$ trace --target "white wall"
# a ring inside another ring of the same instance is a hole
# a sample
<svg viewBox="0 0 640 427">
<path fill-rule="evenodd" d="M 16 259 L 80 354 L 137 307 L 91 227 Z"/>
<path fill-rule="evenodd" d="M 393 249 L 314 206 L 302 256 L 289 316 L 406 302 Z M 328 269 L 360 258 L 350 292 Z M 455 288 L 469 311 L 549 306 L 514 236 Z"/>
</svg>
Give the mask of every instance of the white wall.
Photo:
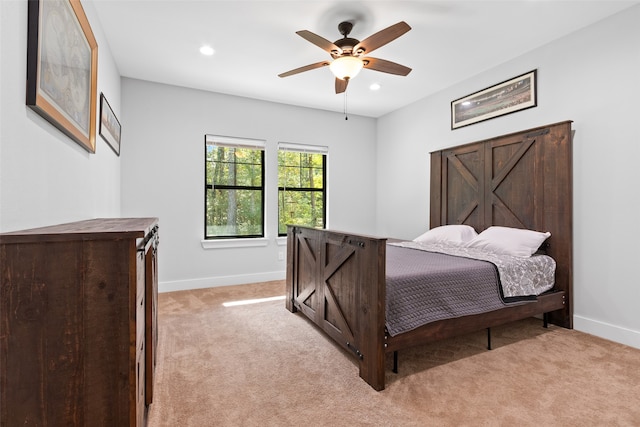
<svg viewBox="0 0 640 427">
<path fill-rule="evenodd" d="M 161 247 L 159 269 L 160 291 L 243 283 L 284 278 L 286 261 L 278 259 L 279 252 L 286 253 L 286 246 L 277 245 L 277 142 L 286 142 L 329 146 L 327 163 L 328 227 L 371 234 L 375 229 L 375 119 L 352 116 L 347 120 L 338 114 L 124 78 L 122 82 L 123 128 L 122 157 L 122 216 L 158 216 L 160 221 Z M 267 247 L 204 249 L 201 245 L 204 229 L 204 134 L 266 139 L 266 227 Z"/>
<path fill-rule="evenodd" d="M 118 216 L 120 212 L 120 160 L 100 137 L 96 136 L 96 154 L 91 154 L 25 105 L 26 103 L 27 1 L 1 0 L 0 5 L 1 62 L 0 67 L 0 228 L 2 232 L 98 217 Z M 99 93 L 104 92 L 116 114 L 120 114 L 120 77 L 91 5 L 85 3 L 84 7 L 98 44 L 98 94 L 96 107 L 99 114 Z"/>
<path fill-rule="evenodd" d="M 377 233 L 411 239 L 429 228 L 429 151 L 565 120 L 573 120 L 575 132 L 573 144 L 574 200 L 574 328 L 640 348 L 640 289 L 637 271 L 638 257 L 637 243 L 640 239 L 637 216 L 640 209 L 640 168 L 637 163 L 640 158 L 640 133 L 638 125 L 640 86 L 640 5 L 543 47 L 379 119 L 377 124 L 378 154 Z M 450 130 L 450 101 L 533 69 L 538 69 L 538 107 L 455 130 Z"/>
</svg>

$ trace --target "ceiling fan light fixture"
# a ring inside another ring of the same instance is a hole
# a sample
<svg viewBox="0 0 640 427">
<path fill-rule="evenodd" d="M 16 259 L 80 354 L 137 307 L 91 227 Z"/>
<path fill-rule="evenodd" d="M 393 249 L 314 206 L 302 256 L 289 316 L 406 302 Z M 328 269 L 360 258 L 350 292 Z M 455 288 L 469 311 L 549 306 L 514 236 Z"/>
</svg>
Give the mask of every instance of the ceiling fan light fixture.
<svg viewBox="0 0 640 427">
<path fill-rule="evenodd" d="M 335 76 L 340 79 L 344 80 L 351 79 L 357 75 L 360 71 L 363 68 L 364 64 L 362 60 L 356 57 L 350 56 L 343 56 L 332 61 L 330 65 L 330 69 Z"/>
</svg>

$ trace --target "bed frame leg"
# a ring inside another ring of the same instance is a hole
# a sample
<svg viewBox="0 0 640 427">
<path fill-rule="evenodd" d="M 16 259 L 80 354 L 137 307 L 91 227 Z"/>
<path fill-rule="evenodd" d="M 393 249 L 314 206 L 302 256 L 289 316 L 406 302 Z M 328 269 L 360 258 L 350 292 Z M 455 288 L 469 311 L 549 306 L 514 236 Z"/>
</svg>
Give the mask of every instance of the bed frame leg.
<svg viewBox="0 0 640 427">
<path fill-rule="evenodd" d="M 398 373 L 398 352 L 397 350 L 393 352 L 393 365 L 392 372 L 396 374 Z"/>
<path fill-rule="evenodd" d="M 487 328 L 487 348 L 488 350 L 492 350 L 491 339 L 491 329 L 489 328 Z"/>
<path fill-rule="evenodd" d="M 543 326 L 544 328 L 548 328 L 548 313 L 544 312 L 546 313 L 543 313 Z"/>
</svg>

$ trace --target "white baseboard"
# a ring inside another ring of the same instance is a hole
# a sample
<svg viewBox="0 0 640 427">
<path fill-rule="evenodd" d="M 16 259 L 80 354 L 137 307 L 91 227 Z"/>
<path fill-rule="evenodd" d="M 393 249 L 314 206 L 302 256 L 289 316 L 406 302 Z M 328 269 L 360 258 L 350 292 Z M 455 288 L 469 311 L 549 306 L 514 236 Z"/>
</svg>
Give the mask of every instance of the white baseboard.
<svg viewBox="0 0 640 427">
<path fill-rule="evenodd" d="M 264 273 L 232 276 L 222 276 L 206 278 L 184 280 L 178 281 L 169 281 L 159 282 L 158 287 L 158 292 L 167 292 L 215 287 L 233 285 L 280 280 L 284 280 L 287 272 L 283 271 L 268 272 Z"/>
<path fill-rule="evenodd" d="M 574 314 L 573 325 L 576 330 L 583 332 L 632 347 L 640 349 L 640 331 L 636 331 L 588 318 Z"/>
</svg>

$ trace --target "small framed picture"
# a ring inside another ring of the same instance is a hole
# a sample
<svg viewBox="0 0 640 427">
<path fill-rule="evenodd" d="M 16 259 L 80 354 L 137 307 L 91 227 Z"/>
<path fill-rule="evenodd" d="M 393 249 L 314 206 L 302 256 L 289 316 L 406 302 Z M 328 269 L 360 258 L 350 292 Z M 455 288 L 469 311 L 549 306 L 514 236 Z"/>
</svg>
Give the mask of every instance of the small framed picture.
<svg viewBox="0 0 640 427">
<path fill-rule="evenodd" d="M 100 100 L 100 119 L 99 134 L 110 146 L 119 157 L 120 154 L 121 130 L 120 123 L 115 115 L 103 93 L 101 93 Z"/>
<path fill-rule="evenodd" d="M 510 79 L 451 102 L 451 128 L 454 129 L 514 112 L 537 106 L 537 69 Z"/>
</svg>

